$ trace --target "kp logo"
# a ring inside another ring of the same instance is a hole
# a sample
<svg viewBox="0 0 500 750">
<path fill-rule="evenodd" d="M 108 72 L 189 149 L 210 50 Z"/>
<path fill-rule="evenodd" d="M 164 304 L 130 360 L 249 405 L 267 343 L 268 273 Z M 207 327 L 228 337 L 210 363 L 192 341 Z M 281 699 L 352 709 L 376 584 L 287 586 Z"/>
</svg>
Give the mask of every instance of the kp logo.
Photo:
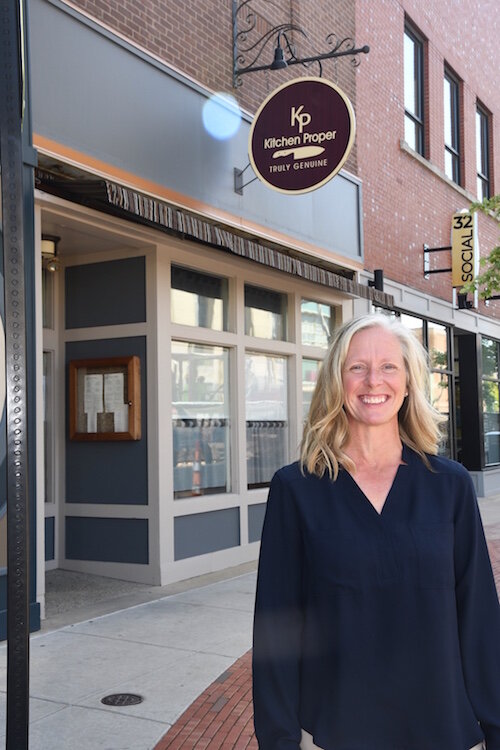
<svg viewBox="0 0 500 750">
<path fill-rule="evenodd" d="M 300 105 L 298 108 L 294 107 L 291 108 L 291 126 L 298 124 L 299 129 L 299 133 L 302 134 L 304 127 L 310 124 L 312 117 L 309 113 L 305 112 L 303 114 L 304 105 Z"/>
</svg>

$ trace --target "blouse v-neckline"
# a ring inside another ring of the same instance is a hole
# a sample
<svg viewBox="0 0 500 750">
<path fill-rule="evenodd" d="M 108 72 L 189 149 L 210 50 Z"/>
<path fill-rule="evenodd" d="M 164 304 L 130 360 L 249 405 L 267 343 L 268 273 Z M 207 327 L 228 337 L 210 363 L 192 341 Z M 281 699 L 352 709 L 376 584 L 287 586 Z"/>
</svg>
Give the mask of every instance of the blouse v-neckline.
<svg viewBox="0 0 500 750">
<path fill-rule="evenodd" d="M 381 518 L 386 513 L 386 509 L 391 498 L 394 493 L 395 488 L 401 474 L 401 469 L 409 467 L 409 450 L 405 444 L 403 444 L 401 459 L 380 511 L 375 506 L 363 490 L 350 472 L 344 469 L 346 475 L 357 490 L 358 495 L 363 502 L 363 505 L 368 506 L 368 511 L 373 513 L 377 518 Z"/>
</svg>

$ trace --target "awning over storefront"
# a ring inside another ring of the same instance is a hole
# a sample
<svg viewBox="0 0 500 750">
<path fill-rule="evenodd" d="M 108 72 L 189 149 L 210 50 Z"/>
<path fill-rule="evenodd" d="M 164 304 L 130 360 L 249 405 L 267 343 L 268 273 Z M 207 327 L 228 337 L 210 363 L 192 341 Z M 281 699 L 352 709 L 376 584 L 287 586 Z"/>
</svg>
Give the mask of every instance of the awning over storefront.
<svg viewBox="0 0 500 750">
<path fill-rule="evenodd" d="M 376 304 L 389 308 L 394 306 L 393 296 L 359 283 L 353 279 L 290 254 L 287 248 L 271 247 L 244 234 L 239 234 L 227 227 L 184 210 L 178 207 L 108 180 L 98 179 L 93 175 L 82 173 L 75 180 L 74 169 L 72 176 L 54 176 L 53 172 L 37 169 L 37 187 L 78 203 L 165 231 L 187 239 L 221 249 L 263 265 L 339 291 L 355 297 L 368 299 Z"/>
</svg>

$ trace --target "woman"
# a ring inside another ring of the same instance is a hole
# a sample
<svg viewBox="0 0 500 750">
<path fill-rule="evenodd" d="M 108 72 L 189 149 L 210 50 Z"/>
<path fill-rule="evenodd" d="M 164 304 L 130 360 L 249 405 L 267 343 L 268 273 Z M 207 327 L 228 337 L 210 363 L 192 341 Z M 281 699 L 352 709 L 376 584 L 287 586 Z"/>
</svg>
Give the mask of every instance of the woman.
<svg viewBox="0 0 500 750">
<path fill-rule="evenodd" d="M 440 416 L 426 399 L 429 377 L 425 352 L 413 334 L 387 316 L 377 315 L 353 319 L 336 332 L 319 375 L 302 441 L 301 461 L 279 470 L 272 480 L 263 531 L 255 613 L 253 663 L 255 726 L 260 750 L 469 750 L 486 744 L 487 750 L 500 750 L 500 609 L 473 487 L 467 471 L 460 464 L 437 456 Z"/>
</svg>

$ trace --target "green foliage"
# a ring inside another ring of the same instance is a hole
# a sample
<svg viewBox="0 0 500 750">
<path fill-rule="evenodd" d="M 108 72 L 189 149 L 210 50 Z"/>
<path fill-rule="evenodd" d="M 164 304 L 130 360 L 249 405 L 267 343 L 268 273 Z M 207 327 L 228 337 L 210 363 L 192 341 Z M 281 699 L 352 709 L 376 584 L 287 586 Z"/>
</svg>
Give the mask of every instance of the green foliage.
<svg viewBox="0 0 500 750">
<path fill-rule="evenodd" d="M 497 244 L 492 250 L 489 255 L 480 260 L 480 264 L 485 270 L 481 273 L 471 282 L 465 284 L 461 291 L 463 293 L 473 292 L 477 289 L 481 298 L 484 299 L 491 297 L 500 291 L 500 244 Z M 470 208 L 471 212 L 480 211 L 485 214 L 491 216 L 500 224 L 500 194 L 498 194 L 479 202 L 472 203 Z"/>
</svg>

